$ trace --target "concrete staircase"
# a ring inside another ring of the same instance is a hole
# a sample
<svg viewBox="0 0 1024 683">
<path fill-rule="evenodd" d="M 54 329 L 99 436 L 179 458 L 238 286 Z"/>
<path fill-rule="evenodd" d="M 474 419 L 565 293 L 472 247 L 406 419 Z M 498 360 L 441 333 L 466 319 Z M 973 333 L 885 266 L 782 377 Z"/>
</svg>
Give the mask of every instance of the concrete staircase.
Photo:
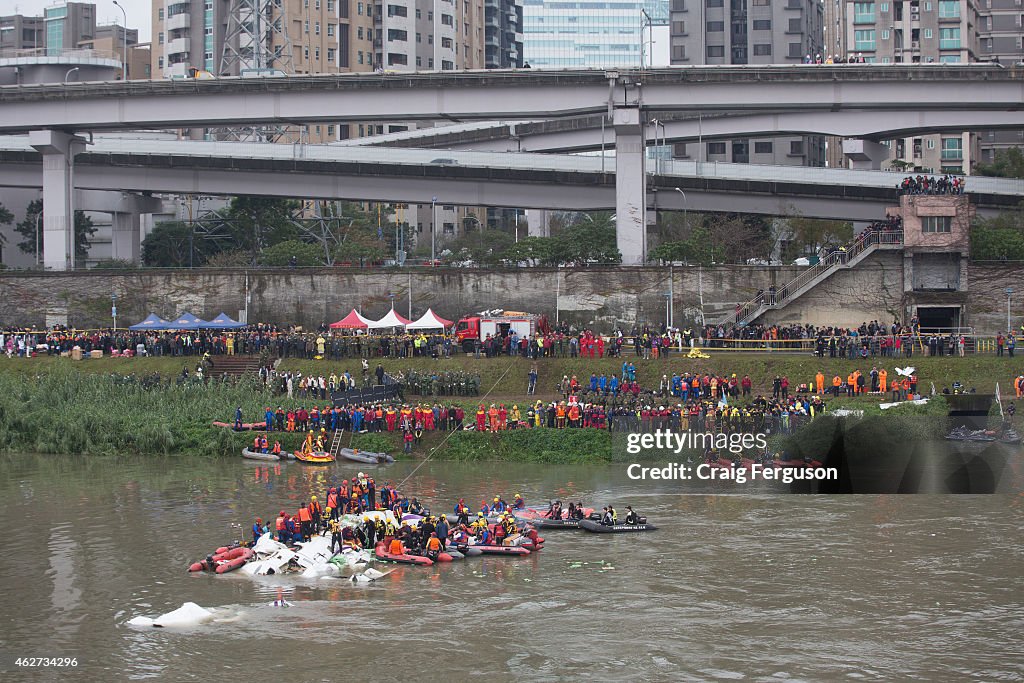
<svg viewBox="0 0 1024 683">
<path fill-rule="evenodd" d="M 251 374 L 256 374 L 261 366 L 260 357 L 255 355 L 216 355 L 210 357 L 211 367 L 210 376 L 214 378 L 218 378 L 225 374 L 236 377 Z"/>
<path fill-rule="evenodd" d="M 781 309 L 818 285 L 838 271 L 853 268 L 877 250 L 898 250 L 903 248 L 903 230 L 872 230 L 859 236 L 853 241 L 833 252 L 789 282 L 778 288 L 773 297 L 765 291 L 760 297 L 748 302 L 719 323 L 729 325 L 736 324 L 743 325 L 752 323 L 768 310 Z"/>
</svg>

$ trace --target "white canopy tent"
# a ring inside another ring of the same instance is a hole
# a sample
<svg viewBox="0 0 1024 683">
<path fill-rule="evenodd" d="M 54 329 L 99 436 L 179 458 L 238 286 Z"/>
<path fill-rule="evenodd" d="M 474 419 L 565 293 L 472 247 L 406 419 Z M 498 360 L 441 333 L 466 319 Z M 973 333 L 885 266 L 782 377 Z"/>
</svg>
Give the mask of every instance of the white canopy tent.
<svg viewBox="0 0 1024 683">
<path fill-rule="evenodd" d="M 454 322 L 438 317 L 429 307 L 425 314 L 415 321 L 407 324 L 405 329 L 410 330 L 445 329 L 451 326 Z"/>
<path fill-rule="evenodd" d="M 372 321 L 367 324 L 370 330 L 378 329 L 405 328 L 411 321 L 397 314 L 393 308 L 384 317 L 377 321 Z"/>
</svg>

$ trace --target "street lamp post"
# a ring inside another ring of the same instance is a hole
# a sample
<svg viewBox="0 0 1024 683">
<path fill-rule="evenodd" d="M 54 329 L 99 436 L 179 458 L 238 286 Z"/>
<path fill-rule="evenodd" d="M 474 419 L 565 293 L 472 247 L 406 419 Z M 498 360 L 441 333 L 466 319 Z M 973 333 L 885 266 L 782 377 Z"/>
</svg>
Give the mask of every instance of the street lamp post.
<svg viewBox="0 0 1024 683">
<path fill-rule="evenodd" d="M 40 237 L 40 233 L 39 228 L 40 224 L 40 220 L 42 216 L 42 211 L 36 214 L 35 221 L 35 226 L 36 260 L 37 267 L 40 263 L 41 258 Z"/>
<path fill-rule="evenodd" d="M 68 69 L 65 75 L 64 80 L 64 84 L 68 84 L 68 80 L 71 74 L 80 71 L 79 67 L 73 67 L 69 69 Z"/>
<path fill-rule="evenodd" d="M 666 318 L 666 333 L 671 327 L 671 317 L 670 310 L 672 295 L 670 292 L 666 292 L 664 296 L 666 300 L 666 306 L 665 310 Z"/>
<path fill-rule="evenodd" d="M 119 8 L 122 12 L 124 19 L 122 35 L 123 57 L 122 80 L 128 80 L 127 46 L 127 18 L 125 9 L 117 0 L 113 0 L 113 4 Z"/>
<path fill-rule="evenodd" d="M 684 203 L 683 207 L 684 215 L 684 229 L 688 227 L 688 222 L 687 207 L 688 201 L 685 192 L 680 188 L 676 186 L 675 190 L 682 195 Z"/>
<path fill-rule="evenodd" d="M 1007 298 L 1007 327 L 1008 333 L 1012 332 L 1011 311 L 1011 297 L 1014 291 L 1012 287 L 1007 287 L 1005 291 Z"/>
<path fill-rule="evenodd" d="M 435 267 L 435 245 L 436 223 L 436 209 L 437 197 L 433 196 L 431 204 L 432 208 L 431 235 L 431 267 Z"/>
</svg>

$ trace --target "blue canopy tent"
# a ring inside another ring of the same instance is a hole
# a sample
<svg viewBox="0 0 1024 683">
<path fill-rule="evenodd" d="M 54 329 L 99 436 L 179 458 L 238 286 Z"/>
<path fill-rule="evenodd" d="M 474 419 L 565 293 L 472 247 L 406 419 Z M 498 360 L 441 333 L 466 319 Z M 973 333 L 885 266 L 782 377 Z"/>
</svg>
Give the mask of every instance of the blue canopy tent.
<svg viewBox="0 0 1024 683">
<path fill-rule="evenodd" d="M 238 329 L 246 327 L 246 324 L 234 320 L 224 312 L 210 320 L 199 325 L 201 329 Z"/>
<path fill-rule="evenodd" d="M 168 322 L 166 329 L 175 330 L 182 330 L 201 329 L 205 322 L 190 313 L 186 313 L 173 320 Z"/>
<path fill-rule="evenodd" d="M 164 330 L 168 329 L 168 323 L 169 322 L 152 313 L 142 321 L 134 325 L 131 325 L 128 329 L 133 331 L 150 330 Z"/>
</svg>

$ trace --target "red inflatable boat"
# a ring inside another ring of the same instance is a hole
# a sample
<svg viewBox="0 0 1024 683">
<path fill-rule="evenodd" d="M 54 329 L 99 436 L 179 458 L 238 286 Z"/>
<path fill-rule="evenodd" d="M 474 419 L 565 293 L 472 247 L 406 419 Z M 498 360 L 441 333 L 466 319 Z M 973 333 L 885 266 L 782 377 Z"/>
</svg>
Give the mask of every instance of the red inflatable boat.
<svg viewBox="0 0 1024 683">
<path fill-rule="evenodd" d="M 217 549 L 214 554 L 203 560 L 190 565 L 188 572 L 213 571 L 219 574 L 234 570 L 241 566 L 253 556 L 253 551 L 249 548 L 237 547 L 222 547 Z"/>
<path fill-rule="evenodd" d="M 525 547 L 521 546 L 511 546 L 483 545 L 477 544 L 469 547 L 480 550 L 483 554 L 506 555 L 529 555 L 531 551 Z"/>
<path fill-rule="evenodd" d="M 375 548 L 375 556 L 379 559 L 391 562 L 426 566 L 430 566 L 434 564 L 432 560 L 426 557 L 406 554 L 397 555 L 389 552 L 384 543 L 378 543 Z M 448 556 L 448 561 L 451 561 L 451 556 Z"/>
</svg>

